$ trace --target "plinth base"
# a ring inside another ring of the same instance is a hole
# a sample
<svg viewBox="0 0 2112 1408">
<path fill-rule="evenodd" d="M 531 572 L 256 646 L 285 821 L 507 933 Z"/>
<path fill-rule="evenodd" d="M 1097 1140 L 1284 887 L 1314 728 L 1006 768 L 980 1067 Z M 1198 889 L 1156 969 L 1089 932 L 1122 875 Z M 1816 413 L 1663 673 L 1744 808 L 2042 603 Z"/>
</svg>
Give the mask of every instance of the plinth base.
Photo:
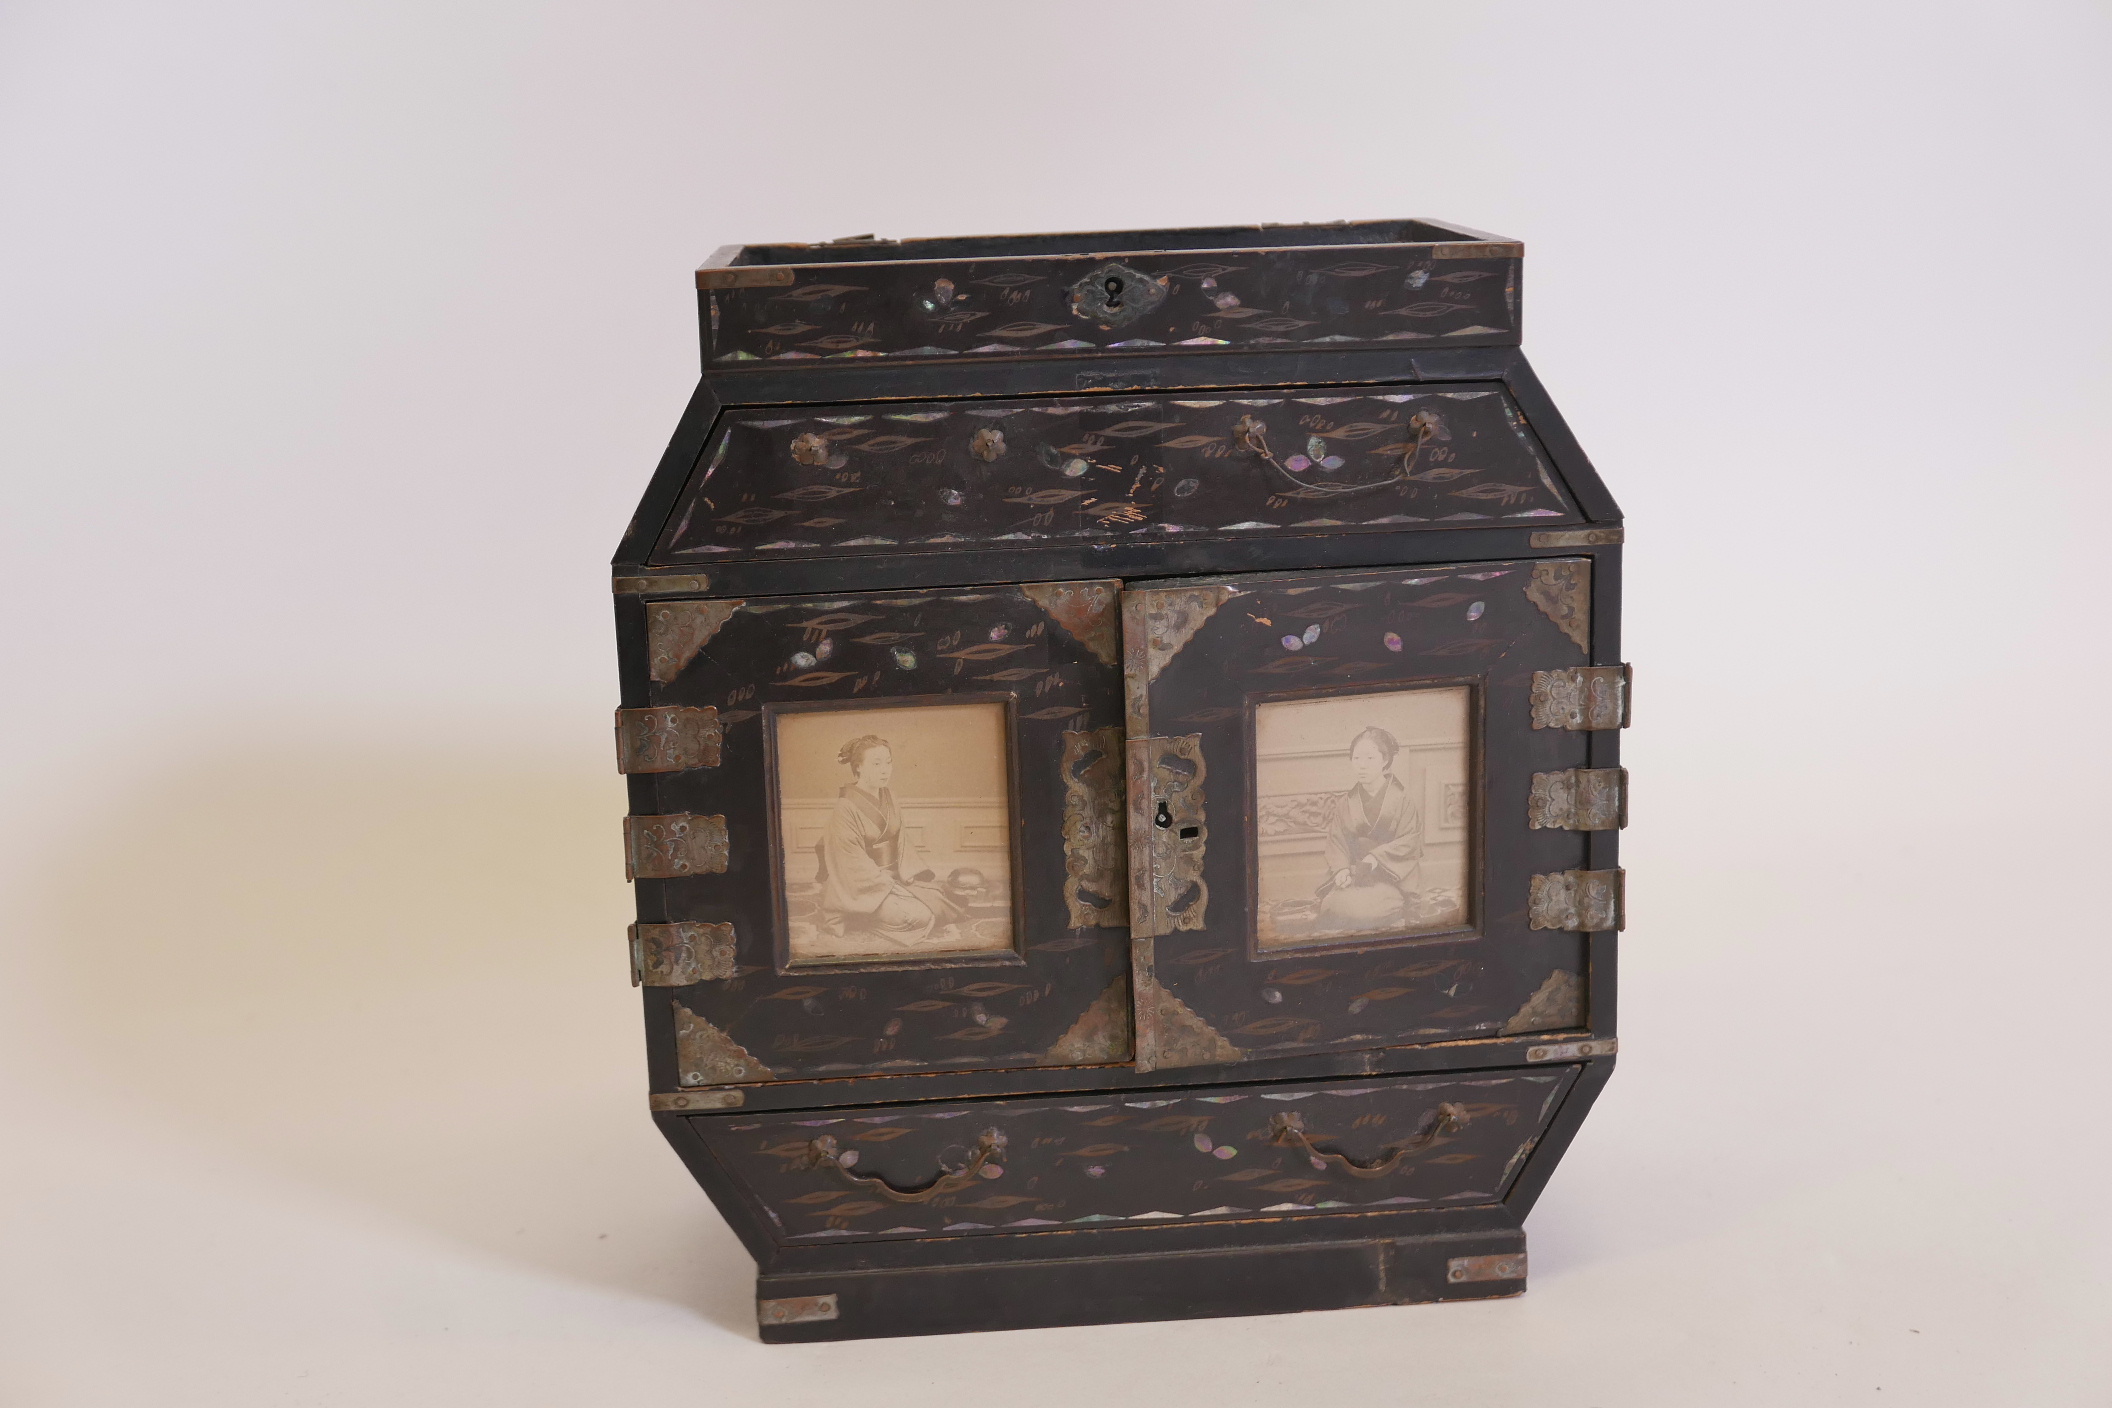
<svg viewBox="0 0 2112 1408">
<path fill-rule="evenodd" d="M 1267 1314 L 1380 1305 L 1495 1298 L 1522 1294 L 1526 1285 L 1525 1235 L 1520 1229 L 1399 1239 L 1339 1240 L 1256 1247 L 879 1269 L 758 1277 L 760 1338 L 771 1344 L 1074 1325 Z"/>
</svg>

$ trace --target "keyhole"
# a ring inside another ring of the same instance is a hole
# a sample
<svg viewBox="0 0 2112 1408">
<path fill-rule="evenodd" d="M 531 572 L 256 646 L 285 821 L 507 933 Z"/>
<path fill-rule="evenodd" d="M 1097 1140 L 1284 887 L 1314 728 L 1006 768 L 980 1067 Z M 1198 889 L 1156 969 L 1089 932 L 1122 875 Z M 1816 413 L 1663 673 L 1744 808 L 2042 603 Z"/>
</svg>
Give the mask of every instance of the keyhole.
<svg viewBox="0 0 2112 1408">
<path fill-rule="evenodd" d="M 1170 828 L 1173 823 L 1166 801 L 1160 800 L 1154 819 L 1155 826 L 1162 828 Z"/>
<path fill-rule="evenodd" d="M 1123 281 L 1118 277 L 1109 277 L 1105 282 L 1104 286 L 1107 294 L 1107 307 L 1112 310 L 1120 308 L 1122 301 Z"/>
</svg>

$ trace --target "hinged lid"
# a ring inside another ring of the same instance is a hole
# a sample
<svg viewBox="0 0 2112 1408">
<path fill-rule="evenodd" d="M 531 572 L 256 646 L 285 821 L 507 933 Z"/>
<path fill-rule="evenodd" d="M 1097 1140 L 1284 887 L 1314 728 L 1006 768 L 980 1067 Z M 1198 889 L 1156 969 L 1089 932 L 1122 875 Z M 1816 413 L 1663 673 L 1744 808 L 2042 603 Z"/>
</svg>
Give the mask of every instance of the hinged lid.
<svg viewBox="0 0 2112 1408">
<path fill-rule="evenodd" d="M 806 365 L 840 358 L 985 359 L 1183 350 L 1246 351 L 1325 346 L 1516 345 L 1522 244 L 1428 219 L 1128 232 L 738 246 L 722 249 L 695 277 L 704 308 L 706 366 L 712 370 Z"/>
</svg>

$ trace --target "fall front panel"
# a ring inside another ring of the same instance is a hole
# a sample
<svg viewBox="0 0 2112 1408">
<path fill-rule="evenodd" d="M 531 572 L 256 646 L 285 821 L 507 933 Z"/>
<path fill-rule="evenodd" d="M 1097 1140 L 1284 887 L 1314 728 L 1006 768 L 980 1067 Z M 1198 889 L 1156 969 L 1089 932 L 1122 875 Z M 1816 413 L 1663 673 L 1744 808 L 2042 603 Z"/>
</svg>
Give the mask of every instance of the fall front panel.
<svg viewBox="0 0 2112 1408">
<path fill-rule="evenodd" d="M 1547 725 L 1547 684 L 1589 657 L 1589 561 L 1561 559 L 1428 568 L 1249 576 L 1131 588 L 1124 598 L 1132 897 L 1140 1066 L 1148 1069 L 1575 1027 L 1584 1019 L 1584 925 L 1550 917 L 1549 877 L 1577 875 L 1587 853 L 1579 830 L 1536 824 L 1533 796 L 1588 761 L 1584 731 Z"/>
<path fill-rule="evenodd" d="M 1582 521 L 1574 502 L 1510 393 L 1498 382 L 1197 393 L 1115 394 L 734 409 L 721 417 L 652 557 L 656 565 L 708 567 L 713 561 L 881 554 L 910 545 L 946 550 L 1253 537 L 1295 532 L 1397 532 L 1406 527 L 1546 526 Z"/>
<path fill-rule="evenodd" d="M 662 1038 L 674 1044 L 679 1085 L 1121 1061 L 1129 1054 L 1115 582 L 892 594 L 653 603 L 648 625 L 655 710 L 714 710 L 718 762 L 668 773 L 657 781 L 661 818 L 632 817 L 634 832 L 675 820 L 718 827 L 718 867 L 671 868 L 649 853 L 641 858 L 641 971 L 665 986 Z M 711 961 L 678 961 L 701 944 Z"/>
</svg>

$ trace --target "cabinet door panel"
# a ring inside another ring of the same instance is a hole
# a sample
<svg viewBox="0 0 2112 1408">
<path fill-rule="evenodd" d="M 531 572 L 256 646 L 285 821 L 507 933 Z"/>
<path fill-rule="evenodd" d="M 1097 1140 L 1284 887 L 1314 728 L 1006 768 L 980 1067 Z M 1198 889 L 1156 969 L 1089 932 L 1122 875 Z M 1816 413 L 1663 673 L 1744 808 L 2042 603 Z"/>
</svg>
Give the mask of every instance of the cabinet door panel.
<svg viewBox="0 0 2112 1408">
<path fill-rule="evenodd" d="M 730 924 L 732 955 L 711 965 L 674 966 L 666 1013 L 679 1084 L 692 1086 L 922 1070 L 1086 1064 L 1129 1056 L 1116 582 L 902 593 L 654 604 L 650 618 L 655 708 L 717 710 L 717 764 L 669 772 L 655 779 L 658 819 L 633 817 L 633 838 L 710 833 L 718 853 L 686 868 L 636 840 L 643 941 L 653 944 Z"/>
<path fill-rule="evenodd" d="M 1535 722 L 1534 675 L 1576 667 L 1589 657 L 1589 562 L 1565 560 L 1242 577 L 1133 586 L 1124 597 L 1133 932 L 1141 1067 L 1158 1068 L 1569 1027 L 1582 1022 L 1583 935 L 1537 926 L 1533 892 L 1586 860 L 1582 832 L 1531 824 L 1535 778 L 1587 765 L 1586 733 Z"/>
</svg>

